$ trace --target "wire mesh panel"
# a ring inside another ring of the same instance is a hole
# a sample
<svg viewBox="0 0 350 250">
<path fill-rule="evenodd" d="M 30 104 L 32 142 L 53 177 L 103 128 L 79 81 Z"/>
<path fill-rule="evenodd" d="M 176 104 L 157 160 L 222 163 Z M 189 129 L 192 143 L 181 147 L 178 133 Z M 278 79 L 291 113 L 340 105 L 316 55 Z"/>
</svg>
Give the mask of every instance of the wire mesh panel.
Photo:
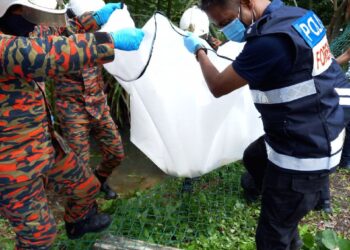
<svg viewBox="0 0 350 250">
<path fill-rule="evenodd" d="M 330 46 L 332 52 L 335 57 L 337 57 L 341 55 L 346 49 L 350 47 L 350 25 L 347 25 L 343 32 L 337 37 L 333 40 Z"/>
<path fill-rule="evenodd" d="M 133 198 L 117 200 L 103 206 L 103 210 L 113 215 L 113 221 L 108 230 L 100 234 L 86 236 L 76 241 L 70 241 L 62 237 L 57 240 L 55 249 L 90 249 L 97 240 L 109 235 L 125 237 L 129 239 L 135 239 L 157 244 L 185 249 L 255 249 L 254 240 L 254 234 L 259 211 L 257 205 L 249 206 L 245 205 L 240 190 L 240 176 L 243 170 L 241 165 L 237 163 L 220 169 L 193 181 L 191 186 L 182 179 L 167 179 L 163 183 L 144 193 L 137 193 Z"/>
</svg>

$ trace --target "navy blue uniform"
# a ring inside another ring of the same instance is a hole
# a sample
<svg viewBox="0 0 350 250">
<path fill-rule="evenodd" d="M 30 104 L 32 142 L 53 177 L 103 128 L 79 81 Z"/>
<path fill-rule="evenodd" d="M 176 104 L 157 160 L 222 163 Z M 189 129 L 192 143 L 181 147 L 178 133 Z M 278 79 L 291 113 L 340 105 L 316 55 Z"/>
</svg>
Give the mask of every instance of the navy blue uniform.
<svg viewBox="0 0 350 250">
<path fill-rule="evenodd" d="M 299 222 L 308 212 L 316 207 L 324 190 L 329 184 L 329 173 L 334 171 L 340 160 L 344 138 L 344 112 L 340 104 L 345 101 L 339 97 L 339 91 L 346 91 L 347 84 L 344 74 L 331 56 L 323 24 L 313 12 L 293 7 L 287 7 L 279 0 L 274 0 L 268 7 L 261 18 L 248 28 L 246 33 L 247 43 L 241 54 L 233 64 L 235 71 L 242 77 L 248 80 L 256 108 L 261 114 L 266 134 L 250 146 L 245 152 L 244 161 L 248 170 L 254 178 L 256 182 L 263 190 L 262 207 L 256 238 L 258 249 L 289 249 L 298 232 L 297 227 Z M 254 152 L 263 148 L 266 150 L 267 161 L 263 162 L 259 166 L 252 164 L 248 159 L 254 158 Z"/>
</svg>

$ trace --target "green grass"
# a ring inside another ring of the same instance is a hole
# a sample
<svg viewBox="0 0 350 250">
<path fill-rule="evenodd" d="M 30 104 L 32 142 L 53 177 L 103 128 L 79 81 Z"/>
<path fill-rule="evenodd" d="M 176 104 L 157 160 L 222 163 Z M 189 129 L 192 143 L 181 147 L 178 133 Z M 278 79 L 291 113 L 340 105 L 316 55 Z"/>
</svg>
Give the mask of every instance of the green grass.
<svg viewBox="0 0 350 250">
<path fill-rule="evenodd" d="M 254 235 L 259 214 L 259 203 L 247 205 L 242 197 L 239 182 L 243 167 L 239 162 L 220 169 L 202 177 L 194 185 L 194 190 L 192 194 L 182 194 L 180 191 L 183 179 L 173 179 L 145 192 L 138 192 L 132 197 L 128 199 L 105 202 L 101 209 L 113 215 L 113 222 L 108 231 L 97 235 L 90 235 L 78 241 L 67 241 L 61 234 L 56 249 L 89 249 L 96 240 L 107 235 L 122 236 L 132 239 L 136 239 L 158 244 L 192 250 L 196 249 L 239 249 L 246 250 L 255 249 Z M 317 250 L 330 249 L 324 246 L 338 244 L 347 245 L 339 250 L 349 250 L 348 246 L 349 242 L 341 239 L 332 231 L 320 231 L 316 224 L 321 220 L 330 221 L 343 211 L 339 205 L 336 198 L 333 207 L 335 211 L 333 217 L 319 212 L 311 212 L 300 227 L 301 236 L 306 243 L 303 250 Z"/>
<path fill-rule="evenodd" d="M 191 250 L 204 249 L 212 250 L 221 249 L 234 249 L 251 250 L 255 249 L 254 235 L 259 214 L 259 203 L 247 205 L 242 196 L 239 182 L 243 167 L 239 162 L 220 169 L 202 177 L 194 183 L 194 189 L 192 193 L 181 193 L 182 179 L 175 178 L 167 179 L 161 184 L 149 190 L 142 192 L 137 192 L 130 198 L 113 201 L 102 201 L 100 209 L 113 215 L 113 223 L 107 231 L 99 234 L 90 234 L 78 240 L 70 241 L 65 235 L 62 223 L 59 227 L 60 231 L 54 249 L 80 249 L 90 249 L 95 241 L 108 235 L 117 236 L 124 236 L 131 239 L 136 239 L 168 246 Z M 300 228 L 301 235 L 306 244 L 302 250 L 322 250 L 337 245 L 344 246 L 339 250 L 349 250 L 349 241 L 341 239 L 332 231 L 321 231 L 317 226 L 318 221 L 332 221 L 335 217 L 344 213 L 343 209 L 336 196 L 333 206 L 335 212 L 332 217 L 318 212 L 311 212 L 303 222 Z M 1 249 L 12 249 L 13 241 L 2 241 Z M 6 226 L 6 222 L 0 219 L 0 226 Z M 340 173 L 340 177 L 347 176 L 347 173 Z"/>
<path fill-rule="evenodd" d="M 56 245 L 56 249 L 85 249 L 90 248 L 96 238 L 109 234 L 116 236 L 123 236 L 133 239 L 143 240 L 148 242 L 188 249 L 255 249 L 254 236 L 257 218 L 259 213 L 258 204 L 247 206 L 241 195 L 239 181 L 243 170 L 241 164 L 233 164 L 205 176 L 194 183 L 194 189 L 192 194 L 187 193 L 183 194 L 180 191 L 183 179 L 172 179 L 144 193 L 136 193 L 134 197 L 128 199 L 106 202 L 101 209 L 114 215 L 113 222 L 108 231 L 97 235 L 90 235 L 78 241 L 66 241 L 65 236 L 61 235 Z"/>
<path fill-rule="evenodd" d="M 13 237 L 13 233 L 11 229 L 7 220 L 1 217 L 0 218 L 0 226 L 1 230 L 0 241 L 0 249 L 3 250 L 3 249 L 6 250 L 14 249 L 14 240 L 10 239 Z"/>
</svg>

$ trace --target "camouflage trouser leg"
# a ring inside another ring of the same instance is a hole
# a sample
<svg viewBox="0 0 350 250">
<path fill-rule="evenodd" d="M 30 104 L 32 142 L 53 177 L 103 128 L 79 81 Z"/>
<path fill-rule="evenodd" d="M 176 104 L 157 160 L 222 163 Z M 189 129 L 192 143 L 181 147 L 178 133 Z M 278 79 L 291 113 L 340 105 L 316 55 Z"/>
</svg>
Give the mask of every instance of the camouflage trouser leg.
<svg viewBox="0 0 350 250">
<path fill-rule="evenodd" d="M 53 190 L 60 195 L 66 198 L 65 214 L 64 219 L 65 221 L 70 223 L 78 221 L 85 218 L 86 215 L 95 204 L 95 200 L 100 188 L 100 184 L 99 182 L 89 169 L 82 165 L 75 154 L 66 145 L 65 152 L 64 152 L 55 140 L 54 145 L 56 153 L 55 166 L 49 171 L 47 179 L 48 181 L 48 188 Z"/>
<path fill-rule="evenodd" d="M 124 152 L 121 138 L 118 129 L 111 116 L 109 110 L 107 109 L 99 120 L 91 118 L 87 121 L 81 122 L 81 118 L 78 122 L 61 122 L 61 127 L 63 134 L 69 145 L 80 159 L 83 161 L 83 165 L 87 167 L 89 162 L 89 152 L 90 148 L 89 139 L 90 131 L 98 144 L 103 155 L 103 159 L 101 163 L 97 168 L 98 173 L 102 176 L 106 177 L 110 175 L 114 169 L 118 166 L 124 157 Z"/>
<path fill-rule="evenodd" d="M 102 163 L 98 166 L 97 171 L 101 176 L 108 177 L 117 166 L 119 166 L 124 157 L 124 151 L 122 141 L 117 127 L 111 116 L 109 111 L 107 109 L 102 116 L 100 120 L 94 121 L 92 125 L 92 135 L 96 140 L 98 144 L 103 157 Z"/>
<path fill-rule="evenodd" d="M 89 121 L 87 121 L 83 123 L 78 122 L 74 123 L 72 122 L 66 123 L 62 121 L 61 124 L 62 134 L 69 146 L 79 158 L 79 159 L 82 163 L 82 165 L 86 168 L 88 168 L 89 164 L 90 152 L 90 144 L 89 140 L 90 132 L 90 125 Z"/>
<path fill-rule="evenodd" d="M 56 233 L 56 225 L 53 217 L 49 210 L 47 203 L 47 199 L 44 186 L 43 178 L 38 177 L 34 180 L 19 183 L 0 188 L 0 202 L 1 206 L 0 209 L 1 215 L 9 220 L 16 234 L 16 249 L 48 249 L 55 239 Z"/>
<path fill-rule="evenodd" d="M 44 176 L 29 181 L 11 185 L 0 188 L 0 212 L 2 216 L 7 218 L 13 227 L 17 237 L 16 240 L 17 249 L 48 249 L 54 241 L 56 233 L 56 227 L 54 219 L 48 208 L 45 187 L 52 189 L 59 194 L 66 198 L 65 214 L 64 220 L 71 223 L 84 219 L 86 215 L 95 204 L 95 200 L 100 188 L 99 182 L 89 169 L 79 165 L 78 159 L 72 151 L 65 147 L 65 152 L 54 138 L 53 142 L 55 149 L 55 166 Z"/>
</svg>

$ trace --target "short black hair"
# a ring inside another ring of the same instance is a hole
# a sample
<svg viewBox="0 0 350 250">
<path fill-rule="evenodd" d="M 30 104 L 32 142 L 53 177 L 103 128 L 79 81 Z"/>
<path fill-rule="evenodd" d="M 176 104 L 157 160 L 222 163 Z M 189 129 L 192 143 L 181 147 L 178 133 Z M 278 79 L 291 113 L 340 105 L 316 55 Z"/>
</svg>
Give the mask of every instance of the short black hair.
<svg viewBox="0 0 350 250">
<path fill-rule="evenodd" d="M 233 4 L 233 0 L 201 0 L 200 7 L 203 11 L 209 10 L 207 9 L 214 5 L 223 6 L 230 6 L 228 5 Z M 238 2 L 239 4 L 239 1 Z"/>
</svg>

